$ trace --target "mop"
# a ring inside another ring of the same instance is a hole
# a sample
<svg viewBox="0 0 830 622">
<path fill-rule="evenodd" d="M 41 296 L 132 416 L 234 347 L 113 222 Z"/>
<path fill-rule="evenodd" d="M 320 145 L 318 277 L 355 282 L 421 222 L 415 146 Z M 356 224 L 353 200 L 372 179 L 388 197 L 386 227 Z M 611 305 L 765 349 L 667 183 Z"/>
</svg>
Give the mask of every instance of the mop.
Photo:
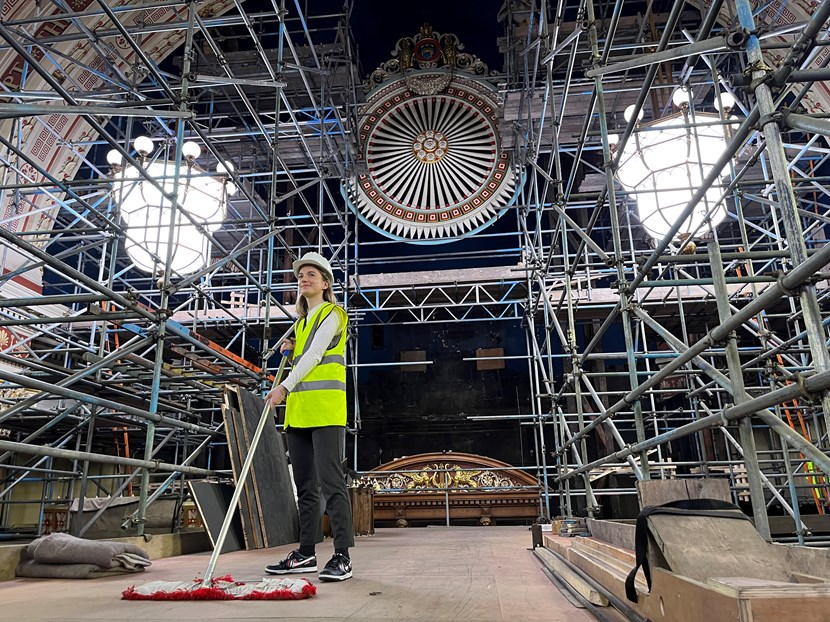
<svg viewBox="0 0 830 622">
<path fill-rule="evenodd" d="M 190 581 L 157 581 L 138 586 L 131 586 L 122 592 L 122 599 L 129 600 L 292 600 L 309 598 L 316 594 L 316 586 L 304 578 L 264 578 L 257 583 L 236 582 L 230 575 L 214 577 L 218 557 L 222 549 L 241 495 L 244 483 L 248 475 L 259 440 L 265 427 L 272 419 L 270 403 L 266 402 L 247 455 L 239 475 L 237 483 L 204 576 Z M 283 372 L 288 353 L 284 352 L 274 382 L 274 388 L 278 384 Z"/>
</svg>

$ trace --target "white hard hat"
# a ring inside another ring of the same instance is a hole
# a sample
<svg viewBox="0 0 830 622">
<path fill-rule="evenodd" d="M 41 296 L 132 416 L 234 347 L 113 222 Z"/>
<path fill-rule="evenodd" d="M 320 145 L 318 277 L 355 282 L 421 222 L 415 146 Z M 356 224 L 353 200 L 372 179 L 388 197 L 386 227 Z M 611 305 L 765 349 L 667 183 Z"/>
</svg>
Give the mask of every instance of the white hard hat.
<svg viewBox="0 0 830 622">
<path fill-rule="evenodd" d="M 330 282 L 333 281 L 333 274 L 331 266 L 328 260 L 317 252 L 308 252 L 299 259 L 293 262 L 293 270 L 295 277 L 299 277 L 299 272 L 302 266 L 310 265 L 320 268 Z"/>
</svg>

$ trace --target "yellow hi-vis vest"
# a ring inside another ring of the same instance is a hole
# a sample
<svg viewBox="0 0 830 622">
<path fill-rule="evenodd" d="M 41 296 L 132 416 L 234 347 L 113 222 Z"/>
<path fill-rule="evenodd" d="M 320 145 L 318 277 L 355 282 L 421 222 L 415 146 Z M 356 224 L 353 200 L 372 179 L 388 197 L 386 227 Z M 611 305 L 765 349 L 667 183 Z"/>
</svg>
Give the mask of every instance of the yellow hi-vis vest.
<svg viewBox="0 0 830 622">
<path fill-rule="evenodd" d="M 340 322 L 338 332 L 326 350 L 321 360 L 294 388 L 287 397 L 284 427 L 301 428 L 328 426 L 345 426 L 347 417 L 346 400 L 346 378 L 345 355 L 348 317 L 345 311 L 337 305 L 325 301 L 309 316 L 296 322 L 295 333 L 294 364 L 298 363 L 306 349 L 311 344 L 320 325 L 332 312 L 338 315 Z"/>
</svg>

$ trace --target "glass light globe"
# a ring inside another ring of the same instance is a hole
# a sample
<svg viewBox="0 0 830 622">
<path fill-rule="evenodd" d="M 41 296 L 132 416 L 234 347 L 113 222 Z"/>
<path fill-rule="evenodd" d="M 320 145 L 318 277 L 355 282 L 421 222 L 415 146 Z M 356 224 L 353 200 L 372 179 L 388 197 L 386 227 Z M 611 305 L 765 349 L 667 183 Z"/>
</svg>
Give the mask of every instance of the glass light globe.
<svg viewBox="0 0 830 622">
<path fill-rule="evenodd" d="M 690 93 L 687 89 L 683 88 L 677 88 L 672 95 L 672 101 L 675 106 L 679 108 L 682 108 L 689 105 L 690 101 Z"/>
<path fill-rule="evenodd" d="M 153 208 L 169 207 L 170 203 L 156 186 L 142 177 L 137 184 L 139 193 L 145 204 Z M 172 176 L 174 172 L 174 166 L 168 166 L 168 162 L 164 161 L 156 161 L 146 166 L 145 169 L 149 176 L 157 181 L 158 185 L 162 187 L 166 192 L 172 192 L 172 179 L 165 179 L 168 175 Z"/>
<path fill-rule="evenodd" d="M 643 160 L 641 154 L 626 149 L 618 167 L 617 176 L 621 184 L 628 189 L 633 189 L 638 187 L 652 173 Z"/>
<path fill-rule="evenodd" d="M 194 160 L 200 156 L 202 151 L 198 143 L 192 141 L 188 141 L 183 143 L 182 148 L 182 154 L 186 159 L 190 161 Z"/>
<path fill-rule="evenodd" d="M 716 97 L 714 101 L 714 107 L 719 111 L 724 110 L 728 112 L 734 108 L 736 103 L 735 97 L 730 93 L 726 91 L 720 92 L 720 98 Z"/>
<path fill-rule="evenodd" d="M 133 214 L 142 214 L 147 208 L 147 204 L 142 195 L 139 183 L 126 177 L 122 181 L 116 182 L 113 186 L 113 198 L 118 201 L 121 215 L 125 220 L 129 226 L 130 220 Z M 131 167 L 126 167 L 134 172 L 138 172 Z M 143 216 L 139 216 L 139 221 L 142 217 Z"/>
<path fill-rule="evenodd" d="M 217 164 L 216 169 L 217 174 L 222 175 L 226 175 L 233 172 L 236 169 L 231 161 L 225 161 Z"/>
<path fill-rule="evenodd" d="M 182 207 L 193 216 L 201 221 L 210 232 L 220 229 L 225 216 L 225 196 L 222 182 L 212 177 L 206 176 L 199 176 L 192 179 L 186 194 L 182 200 Z"/>
<path fill-rule="evenodd" d="M 120 166 L 123 162 L 123 157 L 120 151 L 116 149 L 111 149 L 106 155 L 106 160 L 110 166 Z"/>
<path fill-rule="evenodd" d="M 716 163 L 723 153 L 725 148 L 725 143 L 722 129 L 717 127 L 719 134 L 712 134 L 708 132 L 698 136 L 698 145 L 701 162 L 705 168 L 709 168 Z M 712 128 L 705 128 L 711 130 Z"/>
<path fill-rule="evenodd" d="M 680 166 L 658 173 L 653 179 L 654 194 L 649 197 L 653 196 L 653 201 L 641 202 L 638 194 L 638 212 L 643 226 L 657 239 L 663 239 L 669 230 L 679 217 L 693 191 L 690 180 L 688 168 Z M 690 232 L 691 218 L 687 218 L 681 227 L 680 233 Z"/>
<path fill-rule="evenodd" d="M 112 195 L 115 201 L 119 203 L 122 215 L 127 211 L 131 211 L 134 209 L 133 205 L 140 200 L 138 187 L 136 183 L 139 173 L 137 169 L 131 165 L 127 165 L 120 170 L 115 174 L 112 186 Z"/>
<path fill-rule="evenodd" d="M 638 213 L 641 223 L 652 237 L 659 240 L 663 239 L 679 218 L 695 190 L 702 182 L 703 178 L 699 166 L 685 165 L 659 172 L 640 187 L 647 188 L 652 192 L 639 192 L 636 197 Z M 678 234 L 690 233 L 698 231 L 705 219 L 709 208 L 715 205 L 721 194 L 721 188 L 715 187 L 710 189 L 688 217 L 684 220 L 679 229 Z M 721 205 L 708 215 L 711 225 L 716 226 L 726 217 L 725 206 Z"/>
<path fill-rule="evenodd" d="M 689 143 L 686 130 L 671 126 L 677 124 L 677 119 L 660 122 L 656 127 L 669 126 L 659 131 L 642 132 L 639 137 L 643 159 L 651 171 L 658 171 L 680 165 L 686 162 L 689 156 Z"/>
<path fill-rule="evenodd" d="M 160 225 L 161 222 L 169 223 L 169 209 L 151 210 L 147 213 L 148 219 L 144 228 L 131 225 L 128 238 L 125 243 L 125 250 L 138 268 L 149 273 L 157 272 L 162 268 L 168 252 L 169 224 Z M 193 272 L 207 265 L 209 254 L 208 241 L 191 223 L 177 222 L 173 240 L 174 250 L 169 268 L 173 271 L 182 274 Z M 157 263 L 151 255 L 156 255 L 163 263 Z"/>
<path fill-rule="evenodd" d="M 638 131 L 626 145 L 620 160 L 617 177 L 624 190 L 634 191 L 640 221 L 650 236 L 661 241 L 678 219 L 704 178 L 710 174 L 714 165 L 723 153 L 726 141 L 722 127 L 704 125 L 694 129 L 679 126 L 683 121 L 683 113 L 676 113 L 649 126 L 647 131 Z M 707 218 L 708 209 L 714 205 L 722 193 L 720 187 L 712 187 L 680 226 L 678 234 L 695 232 Z M 710 225 L 715 226 L 726 217 L 726 207 L 722 205 L 708 214 Z M 713 114 L 700 113 L 697 118 L 703 122 L 718 120 Z"/>
<path fill-rule="evenodd" d="M 636 106 L 633 104 L 624 109 L 623 116 L 626 122 L 630 122 L 633 115 L 634 110 Z M 638 121 L 643 119 L 644 113 L 641 107 L 638 113 Z"/>
<path fill-rule="evenodd" d="M 143 156 L 150 154 L 153 150 L 154 146 L 152 139 L 146 136 L 140 136 L 133 140 L 133 146 L 137 152 Z"/>
<path fill-rule="evenodd" d="M 227 173 L 234 168 L 230 162 L 221 163 L 216 169 L 226 174 L 219 178 L 208 174 L 191 161 L 202 152 L 198 144 L 190 142 L 182 144 L 182 153 L 191 163 L 187 166 L 176 167 L 175 161 L 159 158 L 138 168 L 126 165 L 116 173 L 112 182 L 114 199 L 119 202 L 121 216 L 126 224 L 128 238 L 124 247 L 137 269 L 152 273 L 163 269 L 185 274 L 201 269 L 209 262 L 210 241 L 204 231 L 215 231 L 221 227 L 225 216 L 227 197 L 236 191 L 236 187 L 227 181 Z M 161 266 L 158 261 L 166 262 L 172 225 L 173 243 L 170 266 Z M 152 141 L 145 137 L 145 142 L 137 142 L 136 149 L 152 148 Z M 175 190 L 177 194 L 175 211 L 169 196 Z M 156 182 L 161 190 L 145 178 L 145 174 Z M 178 185 L 175 178 L 178 172 Z"/>
</svg>

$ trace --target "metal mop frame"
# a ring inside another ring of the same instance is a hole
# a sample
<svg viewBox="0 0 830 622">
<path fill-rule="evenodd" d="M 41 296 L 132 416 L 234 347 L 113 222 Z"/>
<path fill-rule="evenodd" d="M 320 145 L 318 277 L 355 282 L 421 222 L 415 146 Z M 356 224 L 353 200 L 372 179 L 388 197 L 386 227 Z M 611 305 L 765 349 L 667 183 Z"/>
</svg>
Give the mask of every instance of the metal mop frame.
<svg viewBox="0 0 830 622">
<path fill-rule="evenodd" d="M 215 568 L 229 530 L 251 466 L 253 458 L 266 424 L 271 420 L 271 405 L 267 400 L 255 431 L 246 457 L 237 479 L 236 485 L 226 514 L 205 573 L 202 579 L 203 583 L 208 584 L 212 581 L 215 572 Z M 288 352 L 283 352 L 278 370 L 272 385 L 272 390 L 279 384 L 288 356 Z M 291 333 L 290 329 L 277 343 L 276 348 Z"/>
</svg>

